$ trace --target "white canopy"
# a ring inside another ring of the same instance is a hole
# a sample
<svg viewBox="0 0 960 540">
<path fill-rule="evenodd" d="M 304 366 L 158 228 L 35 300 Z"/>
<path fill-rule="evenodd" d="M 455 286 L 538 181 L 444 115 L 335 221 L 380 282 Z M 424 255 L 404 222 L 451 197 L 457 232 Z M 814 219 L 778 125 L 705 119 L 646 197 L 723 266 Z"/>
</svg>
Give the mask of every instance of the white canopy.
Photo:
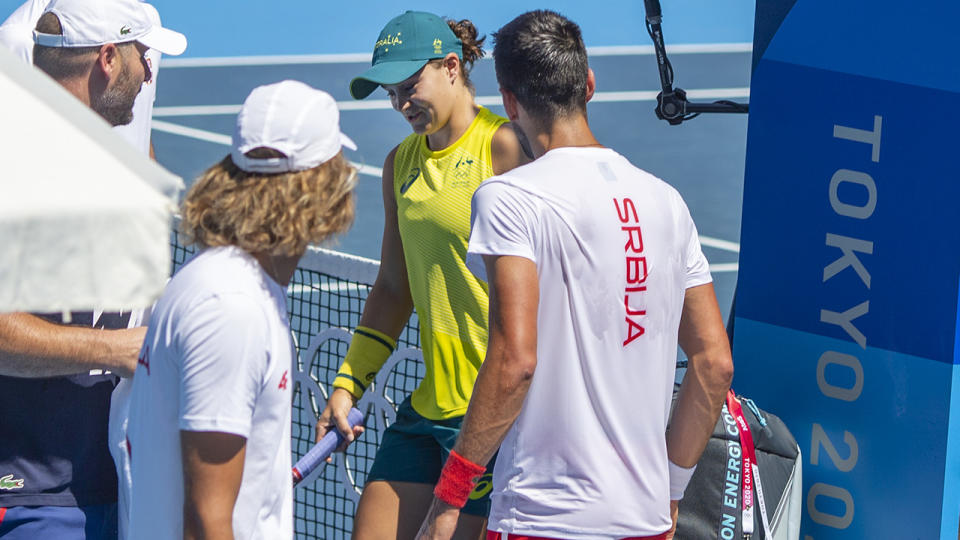
<svg viewBox="0 0 960 540">
<path fill-rule="evenodd" d="M 170 273 L 170 219 L 183 181 L 142 155 L 118 136 L 101 118 L 45 74 L 0 48 L 0 311 L 56 312 L 94 309 L 118 310 L 149 306 L 159 295 Z"/>
</svg>

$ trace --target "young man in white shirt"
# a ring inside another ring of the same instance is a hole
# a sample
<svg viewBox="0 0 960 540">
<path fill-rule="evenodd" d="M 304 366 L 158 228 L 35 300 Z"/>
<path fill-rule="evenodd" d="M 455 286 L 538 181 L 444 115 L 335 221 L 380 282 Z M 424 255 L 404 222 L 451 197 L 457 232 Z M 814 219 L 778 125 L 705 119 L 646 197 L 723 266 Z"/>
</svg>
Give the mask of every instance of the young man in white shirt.
<svg viewBox="0 0 960 540">
<path fill-rule="evenodd" d="M 596 87 L 578 25 L 551 11 L 534 11 L 519 16 L 494 34 L 496 70 L 507 115 L 532 146 L 536 161 L 484 182 L 474 194 L 468 266 L 490 284 L 490 338 L 461 434 L 434 492 L 436 497 L 418 538 L 451 538 L 463 499 L 498 447 L 487 539 L 663 539 L 673 537 L 678 503 L 715 424 L 732 377 L 732 360 L 708 269 L 692 219 L 680 195 L 672 188 L 596 141 L 587 123 L 586 104 Z M 678 340 L 691 361 L 667 432 Z"/>
<path fill-rule="evenodd" d="M 353 186 L 357 172 L 342 155 L 341 146 L 356 148 L 339 130 L 337 106 L 331 95 L 291 80 L 254 89 L 239 113 L 231 154 L 205 172 L 188 193 L 182 208 L 182 232 L 204 249 L 174 275 L 154 309 L 137 366 L 131 397 L 128 436 L 132 467 L 132 502 L 129 537 L 141 540 L 187 538 L 292 538 L 292 482 L 290 444 L 292 375 L 296 355 L 286 309 L 286 288 L 306 247 L 348 229 L 353 217 Z"/>
</svg>

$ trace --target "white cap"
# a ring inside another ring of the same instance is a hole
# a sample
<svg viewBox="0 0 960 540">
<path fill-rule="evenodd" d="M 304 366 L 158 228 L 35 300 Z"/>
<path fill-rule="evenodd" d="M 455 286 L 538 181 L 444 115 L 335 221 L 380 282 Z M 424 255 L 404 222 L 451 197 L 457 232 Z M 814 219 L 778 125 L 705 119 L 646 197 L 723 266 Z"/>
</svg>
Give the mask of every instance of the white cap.
<svg viewBox="0 0 960 540">
<path fill-rule="evenodd" d="M 233 136 L 231 156 L 234 163 L 243 171 L 261 173 L 277 173 L 307 170 L 326 162 L 339 153 L 342 147 L 356 150 L 356 144 L 339 130 L 339 112 L 335 100 L 327 93 L 297 81 L 286 80 L 281 82 L 255 88 L 247 98 L 238 114 L 236 128 Z M 285 158 L 254 159 L 246 156 L 247 152 L 259 147 L 267 147 L 283 153 Z"/>
<path fill-rule="evenodd" d="M 137 41 L 145 46 L 169 55 L 179 55 L 185 50 L 187 42 L 183 34 L 164 28 L 156 23 L 144 4 L 137 0 L 52 0 L 43 13 L 51 12 L 57 15 L 63 30 L 62 35 L 45 34 L 34 31 L 34 42 L 38 45 L 49 47 L 95 47 L 110 43 L 123 43 Z"/>
</svg>

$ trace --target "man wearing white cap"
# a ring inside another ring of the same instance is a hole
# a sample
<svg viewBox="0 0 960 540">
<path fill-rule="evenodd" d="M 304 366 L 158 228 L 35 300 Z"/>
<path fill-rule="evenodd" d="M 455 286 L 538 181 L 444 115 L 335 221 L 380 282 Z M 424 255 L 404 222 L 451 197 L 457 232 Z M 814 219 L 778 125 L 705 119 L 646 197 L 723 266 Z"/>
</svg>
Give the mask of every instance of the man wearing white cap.
<svg viewBox="0 0 960 540">
<path fill-rule="evenodd" d="M 0 316 L 0 411 L 0 432 L 6 436 L 0 448 L 0 538 L 112 539 L 117 537 L 117 479 L 107 445 L 107 417 L 116 375 L 131 375 L 144 329 L 128 329 L 130 313 L 71 313 L 72 326 L 65 326 L 60 315 L 11 314 Z M 186 41 L 183 35 L 155 26 L 147 9 L 137 0 L 53 0 L 35 25 L 34 63 L 114 126 L 130 122 L 134 99 L 150 72 L 143 55 L 148 46 L 169 54 L 182 53 Z"/>
<path fill-rule="evenodd" d="M 159 50 L 150 48 L 144 55 L 150 70 L 150 77 L 144 83 L 136 98 L 133 110 L 133 120 L 127 125 L 115 126 L 115 130 L 139 150 L 153 157 L 153 149 L 151 143 L 151 125 L 152 113 L 156 95 L 156 81 L 158 76 L 161 54 Z M 52 0 L 27 0 L 0 25 L 0 45 L 28 63 L 33 63 L 34 29 L 38 20 Z M 152 5 L 144 2 L 143 6 L 155 25 L 161 25 L 159 13 Z"/>
<path fill-rule="evenodd" d="M 85 102 L 114 126 L 128 124 L 132 119 L 133 102 L 143 83 L 150 80 L 150 69 L 144 54 L 149 49 L 175 55 L 182 53 L 186 46 L 185 36 L 155 24 L 149 9 L 136 0 L 98 0 L 93 2 L 78 0 L 53 0 L 38 21 L 34 36 L 34 64 L 59 82 L 79 99 Z"/>
<path fill-rule="evenodd" d="M 342 154 L 341 147 L 356 148 L 339 130 L 339 112 L 331 95 L 298 82 L 287 81 L 254 89 L 238 115 L 231 154 L 205 172 L 193 185 L 182 206 L 183 234 L 203 250 L 173 277 L 155 307 L 140 356 L 131 394 L 129 429 L 133 483 L 130 537 L 139 540 L 189 538 L 292 538 L 292 485 L 290 443 L 292 368 L 296 359 L 286 308 L 286 288 L 306 247 L 348 229 L 353 217 L 353 187 L 357 173 Z"/>
</svg>

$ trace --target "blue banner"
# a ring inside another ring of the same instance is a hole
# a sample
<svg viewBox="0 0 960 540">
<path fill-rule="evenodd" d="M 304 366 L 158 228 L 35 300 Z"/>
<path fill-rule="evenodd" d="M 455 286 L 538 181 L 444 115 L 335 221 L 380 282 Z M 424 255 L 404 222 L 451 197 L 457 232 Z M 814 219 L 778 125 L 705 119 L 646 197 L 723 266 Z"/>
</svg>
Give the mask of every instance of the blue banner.
<svg viewBox="0 0 960 540">
<path fill-rule="evenodd" d="M 806 0 L 758 2 L 736 317 L 734 387 L 783 419 L 797 438 L 804 460 L 804 508 L 801 539 L 858 538 L 957 538 L 960 514 L 960 335 L 957 328 L 960 285 L 960 174 L 957 162 L 960 120 L 960 71 L 956 60 L 960 36 L 955 30 L 960 4 L 921 0 L 909 3 Z"/>
<path fill-rule="evenodd" d="M 939 361 L 952 362 L 957 291 L 956 276 L 960 275 L 960 173 L 953 163 L 960 138 L 954 132 L 960 125 L 960 94 L 761 59 L 752 81 L 747 170 L 744 195 L 737 316 L 769 323 Z M 941 114 L 920 116 L 913 105 L 933 102 L 944 108 Z"/>
</svg>

